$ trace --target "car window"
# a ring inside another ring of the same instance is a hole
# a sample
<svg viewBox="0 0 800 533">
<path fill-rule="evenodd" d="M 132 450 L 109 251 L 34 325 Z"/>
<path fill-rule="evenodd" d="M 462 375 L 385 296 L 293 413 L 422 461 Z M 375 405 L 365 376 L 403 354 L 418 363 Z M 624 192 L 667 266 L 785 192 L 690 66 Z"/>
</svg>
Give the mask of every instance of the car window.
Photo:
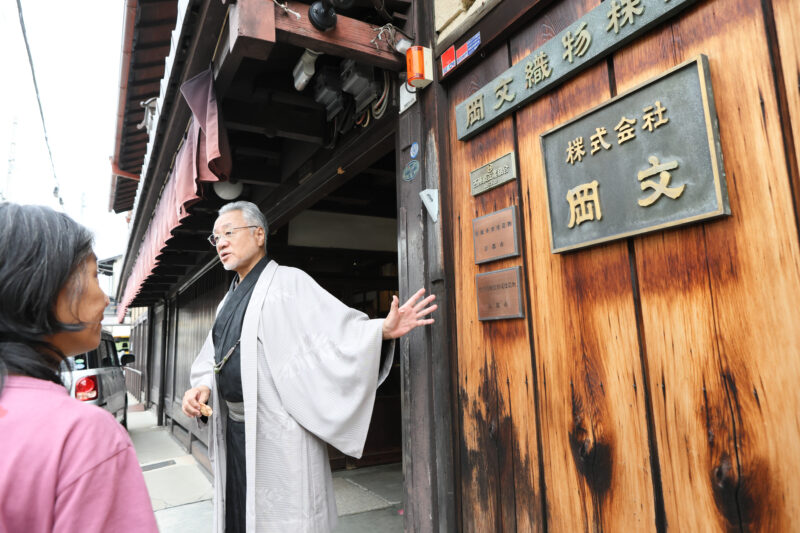
<svg viewBox="0 0 800 533">
<path fill-rule="evenodd" d="M 61 371 L 75 371 L 91 369 L 95 369 L 103 367 L 120 367 L 120 362 L 114 344 L 110 340 L 103 339 L 97 349 L 81 354 L 67 358 L 61 365 Z"/>
<path fill-rule="evenodd" d="M 92 351 L 67 358 L 66 363 L 69 369 L 77 371 L 79 370 L 94 369 L 100 367 L 100 358 L 97 350 L 92 350 Z"/>
<path fill-rule="evenodd" d="M 109 344 L 106 340 L 102 340 L 98 348 L 100 360 L 100 366 L 104 368 L 119 366 L 116 360 L 116 353 L 109 350 Z"/>
<path fill-rule="evenodd" d="M 111 365 L 116 367 L 120 366 L 119 356 L 114 342 L 109 340 L 106 340 L 102 342 L 106 345 L 109 356 L 108 356 L 111 362 Z"/>
</svg>

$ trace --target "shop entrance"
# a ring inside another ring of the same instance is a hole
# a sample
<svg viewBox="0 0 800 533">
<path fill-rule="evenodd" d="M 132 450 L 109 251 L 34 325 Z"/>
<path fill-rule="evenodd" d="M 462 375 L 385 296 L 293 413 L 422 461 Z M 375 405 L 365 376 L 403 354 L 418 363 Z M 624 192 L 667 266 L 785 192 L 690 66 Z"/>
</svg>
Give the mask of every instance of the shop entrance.
<svg viewBox="0 0 800 533">
<path fill-rule="evenodd" d="M 269 237 L 269 254 L 280 264 L 302 269 L 323 287 L 347 305 L 360 310 L 372 318 L 386 317 L 394 294 L 398 294 L 397 226 L 396 213 L 395 150 L 390 150 L 367 168 L 296 215 Z M 370 428 L 362 457 L 357 459 L 345 455 L 333 448 L 328 449 L 333 470 L 400 462 L 402 457 L 402 429 L 399 355 L 396 351 L 391 374 L 378 389 Z"/>
</svg>

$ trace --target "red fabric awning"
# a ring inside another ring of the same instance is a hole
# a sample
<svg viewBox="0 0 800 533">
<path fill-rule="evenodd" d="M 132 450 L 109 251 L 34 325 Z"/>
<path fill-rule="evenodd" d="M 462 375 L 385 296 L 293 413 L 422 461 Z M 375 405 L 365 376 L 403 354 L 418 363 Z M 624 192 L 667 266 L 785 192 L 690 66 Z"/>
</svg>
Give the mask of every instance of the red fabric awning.
<svg viewBox="0 0 800 533">
<path fill-rule="evenodd" d="M 226 130 L 224 129 L 213 86 L 213 72 L 209 69 L 181 85 L 181 91 L 193 114 L 186 136 L 176 155 L 175 161 L 142 242 L 125 288 L 118 310 L 117 317 L 121 324 L 127 311 L 156 267 L 172 233 L 189 214 L 188 208 L 200 199 L 200 183 L 227 180 L 231 170 L 231 159 Z"/>
</svg>

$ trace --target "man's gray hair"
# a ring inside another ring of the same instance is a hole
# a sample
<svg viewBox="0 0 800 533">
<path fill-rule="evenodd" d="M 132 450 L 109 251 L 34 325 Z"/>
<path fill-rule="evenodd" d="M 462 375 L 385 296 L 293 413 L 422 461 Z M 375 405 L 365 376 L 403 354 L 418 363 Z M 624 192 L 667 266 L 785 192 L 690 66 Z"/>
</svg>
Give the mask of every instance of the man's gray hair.
<svg viewBox="0 0 800 533">
<path fill-rule="evenodd" d="M 264 230 L 265 238 L 265 248 L 268 234 L 268 223 L 266 218 L 257 205 L 248 201 L 236 201 L 224 205 L 218 210 L 218 215 L 222 215 L 228 212 L 240 210 L 248 225 L 258 226 Z"/>
</svg>

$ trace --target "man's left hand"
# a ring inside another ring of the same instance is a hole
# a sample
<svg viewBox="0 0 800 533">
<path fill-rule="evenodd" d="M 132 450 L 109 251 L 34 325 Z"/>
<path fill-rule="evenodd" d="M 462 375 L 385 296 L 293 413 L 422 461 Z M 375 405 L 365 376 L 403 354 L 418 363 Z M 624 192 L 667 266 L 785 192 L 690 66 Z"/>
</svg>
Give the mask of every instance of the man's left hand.
<svg viewBox="0 0 800 533">
<path fill-rule="evenodd" d="M 398 338 L 419 326 L 432 324 L 435 320 L 431 318 L 423 318 L 436 310 L 438 306 L 434 304 L 429 307 L 425 307 L 435 299 L 435 295 L 431 295 L 418 302 L 425 292 L 424 287 L 418 291 L 403 305 L 399 307 L 399 301 L 397 296 L 393 296 L 392 304 L 389 313 L 384 321 L 383 328 L 383 339 L 391 339 Z"/>
</svg>

